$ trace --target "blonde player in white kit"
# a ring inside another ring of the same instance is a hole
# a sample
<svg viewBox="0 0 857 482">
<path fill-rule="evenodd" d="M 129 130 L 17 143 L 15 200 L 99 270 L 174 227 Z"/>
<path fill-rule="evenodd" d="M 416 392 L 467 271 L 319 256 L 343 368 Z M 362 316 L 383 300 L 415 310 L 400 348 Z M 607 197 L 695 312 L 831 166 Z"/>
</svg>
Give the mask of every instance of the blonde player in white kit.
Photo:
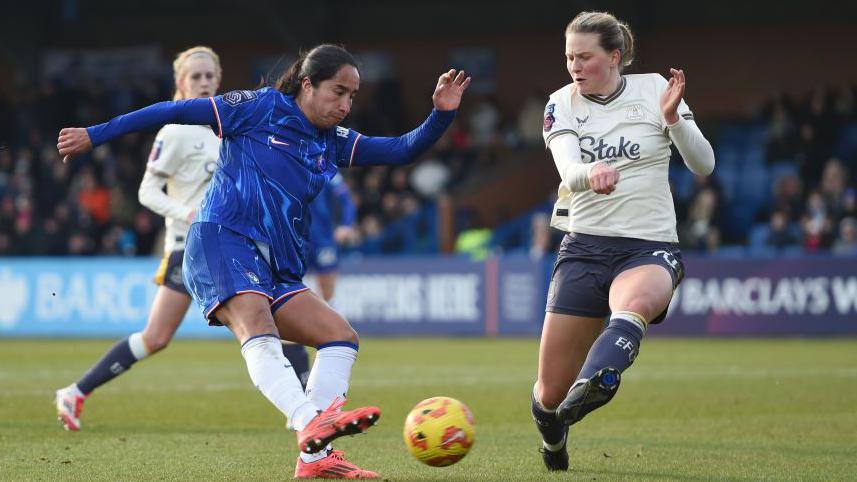
<svg viewBox="0 0 857 482">
<path fill-rule="evenodd" d="M 191 299 L 182 281 L 182 260 L 186 235 L 214 171 L 219 152 L 220 140 L 209 127 L 193 125 L 166 125 L 158 133 L 150 155 L 146 171 L 139 190 L 139 199 L 142 204 L 165 218 L 166 229 L 164 257 L 155 275 L 155 282 L 159 285 L 145 329 L 118 342 L 77 382 L 56 392 L 56 403 L 59 419 L 67 430 L 81 430 L 80 416 L 84 400 L 92 391 L 130 368 L 134 363 L 165 348 L 171 340 L 188 309 Z M 176 89 L 174 100 L 208 97 L 214 96 L 220 84 L 222 72 L 219 57 L 211 48 L 198 46 L 179 53 L 173 64 Z"/>
<path fill-rule="evenodd" d="M 682 70 L 671 69 L 669 82 L 659 74 L 621 75 L 622 69 L 633 60 L 634 42 L 630 30 L 609 13 L 583 11 L 567 26 L 565 48 L 567 68 L 573 82 L 553 93 L 546 106 L 543 135 L 561 177 L 551 225 L 566 231 L 551 280 L 539 354 L 538 378 L 532 393 L 532 413 L 543 439 L 542 459 L 549 470 L 568 470 L 567 428 L 610 400 L 619 388 L 620 374 L 633 363 L 648 325 L 663 320 L 674 290 L 684 274 L 677 242 L 675 213 L 668 183 L 670 144 L 675 144 L 689 170 L 698 175 L 709 175 L 714 167 L 713 149 L 693 121 L 693 115 L 682 99 L 686 80 Z"/>
</svg>

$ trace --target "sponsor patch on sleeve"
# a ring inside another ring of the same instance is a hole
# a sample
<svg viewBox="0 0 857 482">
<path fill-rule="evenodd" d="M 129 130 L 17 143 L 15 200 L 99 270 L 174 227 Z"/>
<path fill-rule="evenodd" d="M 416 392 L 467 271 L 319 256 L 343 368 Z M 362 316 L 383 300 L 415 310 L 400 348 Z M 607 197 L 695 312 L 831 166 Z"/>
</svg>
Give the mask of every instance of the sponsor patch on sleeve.
<svg viewBox="0 0 857 482">
<path fill-rule="evenodd" d="M 545 110 L 544 120 L 543 124 L 543 128 L 544 132 L 550 132 L 553 126 L 555 121 L 554 112 L 555 108 L 555 104 L 551 103 L 553 104 L 548 104 Z"/>
<path fill-rule="evenodd" d="M 252 100 L 256 98 L 258 94 L 254 91 L 246 90 L 238 90 L 234 91 L 231 91 L 223 95 L 223 100 L 229 105 L 234 107 L 238 105 Z"/>
<path fill-rule="evenodd" d="M 162 139 L 156 140 L 153 146 L 149 156 L 148 162 L 153 162 L 157 161 L 161 153 L 163 145 L 163 141 Z"/>
<path fill-rule="evenodd" d="M 349 137 L 350 129 L 338 126 L 336 128 L 336 135 L 339 137 L 345 138 Z"/>
</svg>

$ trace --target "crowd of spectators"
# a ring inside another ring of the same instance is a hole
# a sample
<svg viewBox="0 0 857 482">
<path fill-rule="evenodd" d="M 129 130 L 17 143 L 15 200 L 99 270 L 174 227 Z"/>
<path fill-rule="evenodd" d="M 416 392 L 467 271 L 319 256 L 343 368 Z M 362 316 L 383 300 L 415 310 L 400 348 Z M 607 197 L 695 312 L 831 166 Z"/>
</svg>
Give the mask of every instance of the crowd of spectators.
<svg viewBox="0 0 857 482">
<path fill-rule="evenodd" d="M 677 202 L 680 240 L 684 248 L 715 253 L 725 244 L 740 244 L 759 252 L 800 254 L 832 251 L 837 254 L 857 254 L 857 192 L 854 174 L 857 170 L 857 113 L 854 103 L 854 87 L 835 90 L 819 88 L 798 99 L 785 95 L 774 95 L 760 111 L 758 117 L 748 128 L 763 133 L 753 150 L 761 154 L 758 167 L 743 166 L 735 180 L 719 175 L 727 168 L 715 167 L 715 176 L 694 179 L 692 193 L 686 202 Z M 724 193 L 725 183 L 745 185 L 754 183 L 761 196 L 758 202 L 743 202 L 741 198 Z M 748 210 L 752 223 L 747 230 L 729 238 L 729 223 L 741 216 L 726 216 L 729 212 Z M 757 162 L 750 156 L 739 161 L 750 163 Z"/>
<path fill-rule="evenodd" d="M 150 76 L 109 83 L 80 76 L 38 83 L 21 81 L 12 94 L 0 98 L 0 255 L 147 255 L 159 252 L 163 220 L 139 204 L 136 194 L 155 131 L 124 136 L 67 165 L 60 162 L 55 147 L 56 134 L 62 126 L 95 124 L 121 113 L 171 97 L 171 78 Z M 753 213 L 757 225 L 746 233 L 728 234 L 726 211 L 741 208 L 725 193 L 719 176 L 693 179 L 690 194 L 677 199 L 679 237 L 684 249 L 716 252 L 725 244 L 757 243 L 774 249 L 800 249 L 807 252 L 828 251 L 857 254 L 857 192 L 852 174 L 857 168 L 857 151 L 843 157 L 839 148 L 857 121 L 853 88 L 833 91 L 818 88 L 799 101 L 783 94 L 773 97 L 761 110 L 755 125 L 764 125 L 764 168 L 769 170 L 770 186 L 758 186 L 771 192 Z M 455 188 L 475 173 L 484 173 L 514 151 L 543 150 L 540 129 L 544 101 L 542 93 L 532 92 L 516 113 L 504 113 L 491 95 L 473 94 L 450 130 L 417 164 L 395 168 L 379 167 L 349 170 L 345 174 L 359 212 L 354 251 L 389 252 L 399 249 L 397 245 L 377 246 L 386 226 L 419 212 L 436 197 Z M 407 116 L 398 80 L 388 79 L 365 85 L 346 125 L 373 135 L 399 135 L 420 122 Z M 534 234 L 532 238 L 543 244 L 557 237 Z M 541 217 L 533 227 L 547 224 Z"/>
</svg>

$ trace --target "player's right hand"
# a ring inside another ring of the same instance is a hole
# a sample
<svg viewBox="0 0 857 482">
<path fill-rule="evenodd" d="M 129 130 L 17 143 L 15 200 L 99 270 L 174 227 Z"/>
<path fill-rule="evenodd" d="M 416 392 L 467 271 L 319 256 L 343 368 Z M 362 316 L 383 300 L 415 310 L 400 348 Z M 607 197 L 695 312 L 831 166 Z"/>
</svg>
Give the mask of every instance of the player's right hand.
<svg viewBox="0 0 857 482">
<path fill-rule="evenodd" d="M 597 162 L 592 168 L 589 173 L 589 183 L 590 187 L 595 193 L 602 194 L 610 194 L 615 190 L 615 186 L 618 182 L 620 177 L 618 170 L 614 167 L 605 162 Z"/>
<path fill-rule="evenodd" d="M 66 163 L 75 156 L 81 154 L 89 152 L 94 148 L 86 128 L 65 128 L 60 131 L 57 146 L 59 153 L 63 158 L 63 163 Z"/>
</svg>

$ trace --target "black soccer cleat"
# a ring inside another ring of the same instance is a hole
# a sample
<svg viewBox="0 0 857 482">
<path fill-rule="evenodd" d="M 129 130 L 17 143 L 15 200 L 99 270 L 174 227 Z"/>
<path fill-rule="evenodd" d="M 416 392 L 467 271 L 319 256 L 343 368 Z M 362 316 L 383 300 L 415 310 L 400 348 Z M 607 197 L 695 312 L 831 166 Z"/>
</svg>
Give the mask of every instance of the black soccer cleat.
<svg viewBox="0 0 857 482">
<path fill-rule="evenodd" d="M 553 451 L 544 446 L 538 450 L 542 455 L 543 462 L 549 471 L 567 471 L 569 467 L 569 458 L 565 442 L 558 451 Z"/>
<path fill-rule="evenodd" d="M 531 393 L 531 408 L 533 418 L 542 437 L 543 445 L 539 450 L 542 455 L 543 461 L 549 471 L 563 471 L 568 470 L 569 464 L 569 460 L 566 446 L 567 440 L 568 428 L 565 424 L 558 420 L 554 411 L 545 409 L 536 401 L 535 396 Z M 558 450 L 554 451 L 547 447 L 557 447 L 561 447 Z"/>
<path fill-rule="evenodd" d="M 556 412 L 557 418 L 567 425 L 571 425 L 583 419 L 585 415 L 609 402 L 617 392 L 620 382 L 620 372 L 612 367 L 607 367 L 598 371 L 588 380 L 580 383 L 576 383 L 572 386 L 563 402 L 559 405 Z"/>
</svg>

